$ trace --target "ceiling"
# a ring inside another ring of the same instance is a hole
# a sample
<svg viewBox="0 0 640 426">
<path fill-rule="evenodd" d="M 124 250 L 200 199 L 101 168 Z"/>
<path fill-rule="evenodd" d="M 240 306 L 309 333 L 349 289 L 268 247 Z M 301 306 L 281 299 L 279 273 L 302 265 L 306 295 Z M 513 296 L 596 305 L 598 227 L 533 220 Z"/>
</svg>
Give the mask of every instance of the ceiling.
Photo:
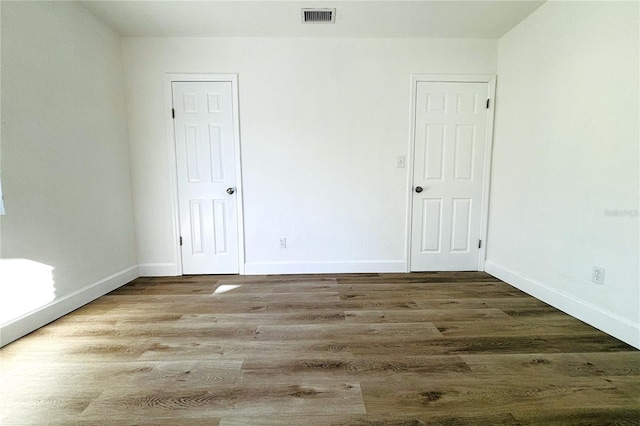
<svg viewBox="0 0 640 426">
<path fill-rule="evenodd" d="M 331 1 L 327 0 L 279 1 L 156 1 L 152 0 L 128 1 L 79 1 L 87 10 L 121 35 L 127 37 L 364 37 L 471 38 L 498 39 L 540 6 L 545 1 L 509 0 L 490 1 L 478 0 L 463 1 L 401 0 L 373 1 Z M 305 7 L 337 7 L 336 24 L 301 24 L 301 9 Z"/>
</svg>

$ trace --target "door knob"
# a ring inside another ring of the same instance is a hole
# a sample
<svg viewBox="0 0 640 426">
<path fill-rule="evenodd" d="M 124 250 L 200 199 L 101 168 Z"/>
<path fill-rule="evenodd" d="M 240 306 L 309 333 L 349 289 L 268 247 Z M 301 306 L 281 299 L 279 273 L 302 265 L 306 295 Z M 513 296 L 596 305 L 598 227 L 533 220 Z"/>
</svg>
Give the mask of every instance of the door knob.
<svg viewBox="0 0 640 426">
<path fill-rule="evenodd" d="M 423 190 L 424 189 L 420 186 L 418 186 L 415 188 L 415 192 L 417 193 L 421 193 Z"/>
<path fill-rule="evenodd" d="M 235 188 L 231 187 L 226 189 L 226 192 L 230 195 L 234 194 L 235 190 Z"/>
</svg>

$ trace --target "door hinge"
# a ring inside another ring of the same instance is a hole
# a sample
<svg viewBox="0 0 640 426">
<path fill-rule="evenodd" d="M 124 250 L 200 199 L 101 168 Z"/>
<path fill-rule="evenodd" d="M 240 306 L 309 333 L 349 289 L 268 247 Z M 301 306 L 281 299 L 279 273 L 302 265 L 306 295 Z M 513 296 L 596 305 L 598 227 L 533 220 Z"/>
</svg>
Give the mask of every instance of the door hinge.
<svg viewBox="0 0 640 426">
<path fill-rule="evenodd" d="M 172 108 L 172 118 L 175 119 L 175 109 Z"/>
<path fill-rule="evenodd" d="M 486 108 L 489 109 L 490 107 L 490 99 L 487 99 L 486 104 Z"/>
<path fill-rule="evenodd" d="M 179 245 L 182 246 L 183 244 L 183 240 L 181 235 L 179 238 Z"/>
<path fill-rule="evenodd" d="M 482 240 L 479 240 L 478 246 L 479 250 L 482 246 Z"/>
</svg>

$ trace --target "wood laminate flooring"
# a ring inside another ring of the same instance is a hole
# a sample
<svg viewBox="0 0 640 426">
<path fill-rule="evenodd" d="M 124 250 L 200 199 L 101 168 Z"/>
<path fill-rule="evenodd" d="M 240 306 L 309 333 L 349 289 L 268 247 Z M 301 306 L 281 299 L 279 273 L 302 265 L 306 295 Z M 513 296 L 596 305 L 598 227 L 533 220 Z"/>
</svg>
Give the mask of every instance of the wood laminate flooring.
<svg viewBox="0 0 640 426">
<path fill-rule="evenodd" d="M 197 276 L 162 278 L 140 278 L 9 345 L 0 350 L 0 425 L 312 425 L 357 426 L 408 425 L 640 425 L 640 351 L 555 309 L 486 274 L 476 272 L 442 273 L 264 276 Z"/>
</svg>

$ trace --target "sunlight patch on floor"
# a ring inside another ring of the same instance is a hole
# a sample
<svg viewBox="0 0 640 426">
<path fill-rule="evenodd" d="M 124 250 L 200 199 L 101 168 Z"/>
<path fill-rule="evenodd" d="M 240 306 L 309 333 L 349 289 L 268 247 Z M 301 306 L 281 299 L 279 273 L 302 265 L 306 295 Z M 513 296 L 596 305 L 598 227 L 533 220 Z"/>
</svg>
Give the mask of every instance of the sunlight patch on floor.
<svg viewBox="0 0 640 426">
<path fill-rule="evenodd" d="M 237 288 L 241 287 L 241 285 L 220 285 L 214 292 L 214 294 L 222 294 Z"/>
</svg>

